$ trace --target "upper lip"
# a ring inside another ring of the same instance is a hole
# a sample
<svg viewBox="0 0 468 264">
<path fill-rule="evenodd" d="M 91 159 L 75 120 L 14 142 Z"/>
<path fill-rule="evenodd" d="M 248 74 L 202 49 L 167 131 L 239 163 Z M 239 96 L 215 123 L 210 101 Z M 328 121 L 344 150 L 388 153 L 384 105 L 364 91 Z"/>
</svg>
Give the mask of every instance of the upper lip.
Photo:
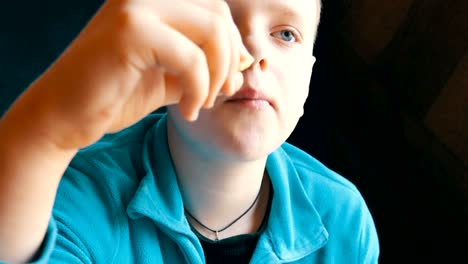
<svg viewBox="0 0 468 264">
<path fill-rule="evenodd" d="M 271 106 L 274 106 L 274 101 L 263 92 L 261 91 L 248 86 L 244 86 L 239 90 L 232 96 L 228 97 L 226 101 L 243 100 L 264 100 L 268 102 Z"/>
</svg>

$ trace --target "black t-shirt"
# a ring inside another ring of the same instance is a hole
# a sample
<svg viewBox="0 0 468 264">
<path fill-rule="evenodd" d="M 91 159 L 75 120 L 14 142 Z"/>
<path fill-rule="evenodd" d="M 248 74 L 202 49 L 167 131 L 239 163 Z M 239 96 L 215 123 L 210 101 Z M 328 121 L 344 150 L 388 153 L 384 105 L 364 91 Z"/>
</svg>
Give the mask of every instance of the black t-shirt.
<svg viewBox="0 0 468 264">
<path fill-rule="evenodd" d="M 249 263 L 255 249 L 260 236 L 266 228 L 271 205 L 272 196 L 272 188 L 270 188 L 270 192 L 268 204 L 264 219 L 263 220 L 261 225 L 256 233 L 239 235 L 216 241 L 211 240 L 198 233 L 193 227 L 192 229 L 199 239 L 203 248 L 205 255 L 206 263 L 209 264 L 221 263 L 223 264 L 234 263 L 238 264 Z"/>
</svg>

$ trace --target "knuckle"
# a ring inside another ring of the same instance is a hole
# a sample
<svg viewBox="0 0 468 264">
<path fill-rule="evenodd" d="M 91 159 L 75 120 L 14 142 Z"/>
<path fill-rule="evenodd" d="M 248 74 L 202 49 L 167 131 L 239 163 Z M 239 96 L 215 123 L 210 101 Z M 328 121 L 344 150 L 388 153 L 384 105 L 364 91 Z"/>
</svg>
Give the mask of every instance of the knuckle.
<svg viewBox="0 0 468 264">
<path fill-rule="evenodd" d="M 142 21 L 142 10 L 134 4 L 125 4 L 115 12 L 114 19 L 114 23 L 118 30 L 122 33 L 128 33 L 137 31 L 141 25 Z"/>
<path fill-rule="evenodd" d="M 130 6 L 126 6 L 125 8 L 120 9 L 120 10 L 116 16 L 117 21 L 118 19 L 118 23 L 123 29 L 127 29 L 131 30 L 135 28 L 138 23 L 137 20 L 137 12 L 134 7 Z"/>
<path fill-rule="evenodd" d="M 198 68 L 202 67 L 206 67 L 207 63 L 207 61 L 206 57 L 204 53 L 201 49 L 197 48 L 196 47 L 192 53 L 191 52 L 191 57 L 189 61 L 188 59 L 188 63 L 191 65 L 188 65 L 187 69 L 190 70 L 191 66 Z"/>
<path fill-rule="evenodd" d="M 115 15 L 116 24 L 118 28 L 124 31 L 133 29 L 136 25 L 137 24 L 135 11 L 134 8 L 130 7 L 131 6 L 126 6 L 117 11 Z"/>
<path fill-rule="evenodd" d="M 116 40 L 130 46 L 134 47 L 139 44 L 146 43 L 144 42 L 150 38 L 146 38 L 146 32 L 145 27 L 149 27 L 149 24 L 154 27 L 153 15 L 149 12 L 136 4 L 128 4 L 119 8 L 113 13 L 113 17 L 111 25 L 113 33 L 112 39 Z"/>
<path fill-rule="evenodd" d="M 225 21 L 222 16 L 216 13 L 213 13 L 211 17 L 211 22 L 209 26 L 208 32 L 209 32 L 211 37 L 215 39 L 219 38 L 226 30 L 224 25 L 226 24 Z"/>
<path fill-rule="evenodd" d="M 212 4 L 214 4 L 214 8 L 215 12 L 216 12 L 221 16 L 225 18 L 227 18 L 231 16 L 231 14 L 229 6 L 227 2 L 225 1 L 217 1 Z"/>
</svg>

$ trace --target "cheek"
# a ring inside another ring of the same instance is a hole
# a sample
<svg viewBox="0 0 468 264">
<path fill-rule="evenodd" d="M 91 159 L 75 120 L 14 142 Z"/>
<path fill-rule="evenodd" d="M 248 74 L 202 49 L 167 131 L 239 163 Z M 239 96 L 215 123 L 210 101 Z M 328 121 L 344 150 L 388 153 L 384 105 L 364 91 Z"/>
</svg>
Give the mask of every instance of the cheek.
<svg viewBox="0 0 468 264">
<path fill-rule="evenodd" d="M 310 76 L 310 69 L 307 69 L 306 66 L 300 66 L 296 64 L 276 66 L 271 68 L 272 71 L 275 76 L 278 83 L 279 89 L 278 94 L 278 98 L 281 104 L 286 106 L 287 109 L 282 109 L 285 110 L 294 108 L 297 109 L 302 109 L 305 102 L 307 98 L 309 90 Z"/>
</svg>

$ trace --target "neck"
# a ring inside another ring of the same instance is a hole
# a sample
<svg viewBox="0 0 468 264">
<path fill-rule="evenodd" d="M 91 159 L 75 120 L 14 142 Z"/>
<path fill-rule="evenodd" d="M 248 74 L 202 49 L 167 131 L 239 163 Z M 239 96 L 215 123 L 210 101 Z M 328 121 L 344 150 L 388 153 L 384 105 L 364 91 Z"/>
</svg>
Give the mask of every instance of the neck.
<svg viewBox="0 0 468 264">
<path fill-rule="evenodd" d="M 247 214 L 220 235 L 224 237 L 245 233 L 255 232 L 263 219 L 269 195 L 269 182 L 265 172 L 266 158 L 253 161 L 225 161 L 217 155 L 203 155 L 192 148 L 181 139 L 173 127 L 168 121 L 168 144 L 175 167 L 185 208 L 200 222 L 212 229 L 219 230 L 225 227 L 242 214 L 251 206 L 260 192 L 259 199 Z M 215 234 L 204 229 L 189 218 L 189 220 L 198 231 L 209 238 L 213 238 Z M 262 180 L 266 180 L 261 191 Z"/>
</svg>

